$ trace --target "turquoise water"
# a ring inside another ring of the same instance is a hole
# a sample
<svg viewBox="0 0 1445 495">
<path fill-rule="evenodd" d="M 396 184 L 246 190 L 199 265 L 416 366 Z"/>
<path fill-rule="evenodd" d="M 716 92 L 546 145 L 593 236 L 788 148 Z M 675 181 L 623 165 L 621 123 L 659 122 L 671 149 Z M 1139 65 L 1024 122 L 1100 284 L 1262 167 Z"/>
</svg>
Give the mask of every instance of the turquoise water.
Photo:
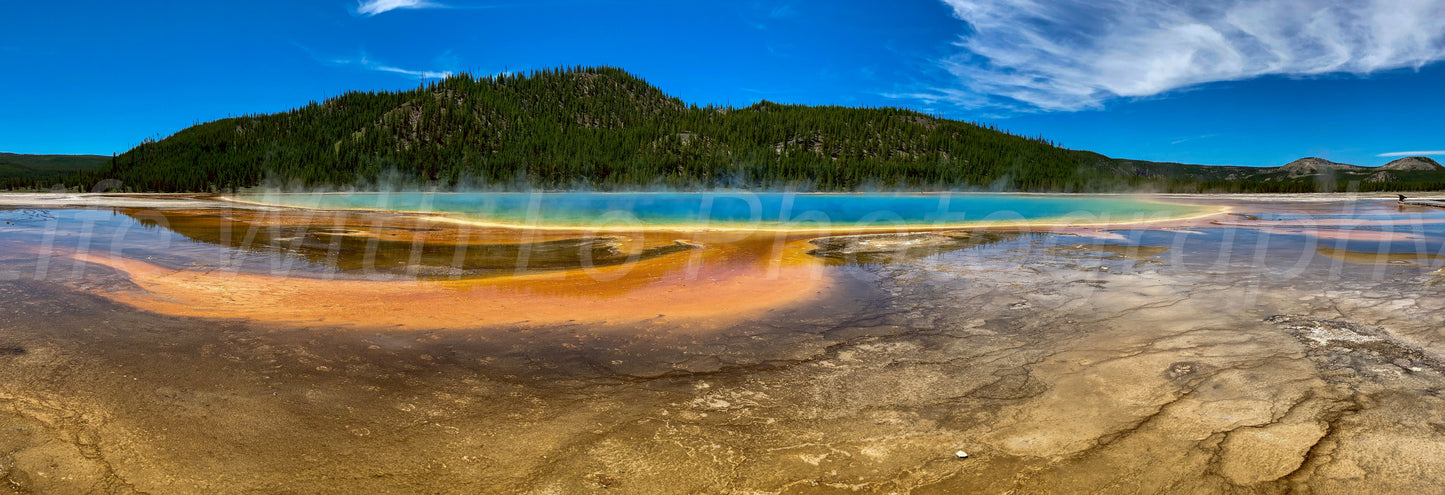
<svg viewBox="0 0 1445 495">
<path fill-rule="evenodd" d="M 718 192 L 671 193 L 395 193 L 264 194 L 239 196 L 240 200 L 304 208 L 385 210 L 441 213 L 461 219 L 505 225 L 588 228 L 661 227 L 713 228 L 810 229 L 885 228 L 895 226 L 928 226 L 1027 221 L 1114 222 L 1146 220 L 1186 215 L 1200 211 L 1199 207 L 1153 202 L 1125 197 L 991 194 L 834 194 Z"/>
</svg>

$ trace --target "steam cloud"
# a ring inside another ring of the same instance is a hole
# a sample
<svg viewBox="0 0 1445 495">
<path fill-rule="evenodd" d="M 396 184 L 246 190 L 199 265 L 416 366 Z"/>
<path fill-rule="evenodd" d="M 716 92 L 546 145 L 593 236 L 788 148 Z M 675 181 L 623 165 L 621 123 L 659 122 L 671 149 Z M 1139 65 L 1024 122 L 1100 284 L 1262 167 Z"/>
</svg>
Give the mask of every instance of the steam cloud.
<svg viewBox="0 0 1445 495">
<path fill-rule="evenodd" d="M 1270 75 L 1305 76 L 1338 73 L 1364 75 L 1385 70 L 1420 67 L 1445 58 L 1445 0 L 943 0 L 969 28 L 956 44 L 961 52 L 940 62 L 962 86 L 935 89 L 907 96 L 928 101 L 941 101 L 971 107 L 998 105 L 1020 109 L 1071 111 L 1101 107 L 1105 101 L 1119 97 L 1143 97 L 1212 82 L 1242 80 Z"/>
</svg>

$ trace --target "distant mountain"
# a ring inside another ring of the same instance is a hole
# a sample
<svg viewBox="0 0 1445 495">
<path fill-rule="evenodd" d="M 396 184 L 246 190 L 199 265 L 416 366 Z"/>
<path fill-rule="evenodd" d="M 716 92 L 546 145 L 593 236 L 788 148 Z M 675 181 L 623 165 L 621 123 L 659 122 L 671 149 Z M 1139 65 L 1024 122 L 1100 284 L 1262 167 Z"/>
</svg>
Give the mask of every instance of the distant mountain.
<svg viewBox="0 0 1445 495">
<path fill-rule="evenodd" d="M 95 170 L 69 175 L 64 182 L 84 190 L 100 188 L 136 191 L 209 191 L 271 183 L 308 187 L 361 185 L 484 185 L 509 188 L 639 188 L 786 187 L 821 190 L 896 189 L 970 189 L 1091 192 L 1146 189 L 1160 191 L 1289 192 L 1351 189 L 1445 189 L 1445 172 L 1424 169 L 1374 170 L 1309 158 L 1277 168 L 1221 167 L 1113 159 L 1096 153 L 1060 148 L 1047 140 L 1009 134 L 987 126 L 891 108 L 814 107 L 763 102 L 743 108 L 688 105 L 620 69 L 604 67 L 538 71 L 530 74 L 477 78 L 462 74 L 402 92 L 353 92 L 282 113 L 224 119 L 190 127 L 159 141 L 148 140 Z M 49 187 L 48 179 L 29 182 L 32 187 Z"/>
<path fill-rule="evenodd" d="M 1276 167 L 1207 166 L 1121 160 L 1115 160 L 1115 165 L 1121 173 L 1133 173 L 1172 181 L 1171 190 L 1190 190 L 1236 192 L 1298 192 L 1343 191 L 1430 190 L 1445 190 L 1445 168 L 1428 157 L 1411 157 L 1399 159 L 1379 167 L 1367 167 L 1335 162 L 1315 157 L 1307 157 Z"/>
<path fill-rule="evenodd" d="M 0 153 L 0 189 L 16 186 L 28 186 L 38 183 L 62 180 L 78 172 L 96 170 L 108 163 L 111 157 L 95 155 L 36 155 Z"/>
<path fill-rule="evenodd" d="M 1333 162 L 1321 158 L 1309 157 L 1293 161 L 1280 167 L 1277 171 L 1286 173 L 1290 177 L 1301 177 L 1318 175 L 1322 173 L 1349 172 L 1358 172 L 1364 170 L 1364 167 Z"/>
<path fill-rule="evenodd" d="M 1224 180 L 1250 183 L 1312 185 L 1317 189 L 1334 190 L 1430 190 L 1442 188 L 1441 182 L 1445 179 L 1445 168 L 1427 157 L 1411 157 L 1399 159 L 1379 167 L 1366 167 L 1335 162 L 1315 157 L 1308 157 L 1291 162 L 1280 167 L 1253 168 L 1219 167 L 1220 171 L 1229 170 Z"/>
<path fill-rule="evenodd" d="M 1437 172 L 1445 170 L 1445 168 L 1434 160 L 1427 157 L 1406 157 L 1391 162 L 1381 167 L 1380 170 L 1405 172 L 1410 171 L 1432 171 Z"/>
</svg>

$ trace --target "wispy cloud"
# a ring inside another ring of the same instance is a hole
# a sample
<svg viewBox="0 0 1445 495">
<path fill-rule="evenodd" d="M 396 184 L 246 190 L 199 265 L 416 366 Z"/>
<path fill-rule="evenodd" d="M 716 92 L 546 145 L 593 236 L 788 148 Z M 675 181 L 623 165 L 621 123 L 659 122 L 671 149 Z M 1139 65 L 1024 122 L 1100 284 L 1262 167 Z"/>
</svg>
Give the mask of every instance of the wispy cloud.
<svg viewBox="0 0 1445 495">
<path fill-rule="evenodd" d="M 752 28 L 758 30 L 768 30 L 772 23 L 798 17 L 798 11 L 790 4 L 785 4 L 773 6 L 767 6 L 762 4 L 752 3 L 747 13 L 742 14 L 742 21 Z"/>
<path fill-rule="evenodd" d="M 919 92 L 960 106 L 992 105 L 1024 110 L 1071 111 L 1101 107 L 1108 100 L 1123 97 L 1144 97 L 1213 82 L 1243 80 L 1272 75 L 1296 77 L 1329 74 L 1365 75 L 1386 70 L 1420 67 L 1445 58 L 1445 0 L 1066 0 L 942 0 L 967 27 L 956 43 L 957 53 L 937 62 L 951 74 L 953 83 Z"/>
<path fill-rule="evenodd" d="M 440 79 L 454 75 L 452 70 L 419 70 L 407 69 L 376 61 L 369 56 L 365 51 L 361 51 L 356 57 L 326 57 L 307 47 L 298 43 L 292 44 L 304 51 L 313 59 L 324 64 L 334 66 L 352 66 L 374 71 L 399 74 L 421 79 Z M 437 57 L 438 62 L 455 67 L 458 59 L 448 51 Z"/>
<path fill-rule="evenodd" d="M 439 79 L 448 77 L 452 75 L 451 71 L 414 70 L 401 68 L 381 63 L 371 59 L 363 52 L 360 57 L 352 59 L 344 58 L 332 59 L 331 62 L 340 65 L 355 65 L 369 70 L 399 74 L 410 76 L 422 79 Z"/>
<path fill-rule="evenodd" d="M 1382 153 L 1376 156 L 1378 157 L 1398 157 L 1421 156 L 1432 156 L 1445 155 L 1445 150 L 1440 150 L 1436 151 L 1407 151 Z"/>
<path fill-rule="evenodd" d="M 394 10 L 407 9 L 448 8 L 446 5 L 424 0 L 362 0 L 357 5 L 356 12 L 361 15 L 372 16 Z"/>
<path fill-rule="evenodd" d="M 1178 145 L 1183 143 L 1188 142 L 1199 140 L 1208 139 L 1219 136 L 1218 134 L 1214 134 L 1204 134 L 1200 135 L 1181 138 L 1173 140 L 1169 143 L 1172 145 Z"/>
</svg>

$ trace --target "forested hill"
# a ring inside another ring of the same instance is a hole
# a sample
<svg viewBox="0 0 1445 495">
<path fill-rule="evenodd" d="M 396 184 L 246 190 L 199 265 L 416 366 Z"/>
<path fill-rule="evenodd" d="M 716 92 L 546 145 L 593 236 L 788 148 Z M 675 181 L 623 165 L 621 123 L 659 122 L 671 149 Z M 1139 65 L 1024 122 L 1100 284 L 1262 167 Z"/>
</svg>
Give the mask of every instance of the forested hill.
<svg viewBox="0 0 1445 495">
<path fill-rule="evenodd" d="M 230 118 L 193 126 L 161 140 L 145 142 L 97 170 L 71 175 L 65 185 L 91 191 L 98 185 L 129 191 L 213 191 L 271 183 L 312 187 L 390 182 L 424 186 L 483 185 L 515 188 L 776 187 L 828 190 L 871 188 L 926 189 L 982 188 L 1041 191 L 1099 191 L 1146 187 L 1158 190 L 1222 189 L 1227 190 L 1316 190 L 1319 180 L 1305 179 L 1233 181 L 1209 167 L 1114 160 L 1095 153 L 1062 149 L 1045 140 L 1012 135 L 982 126 L 891 108 L 810 107 L 763 102 L 743 108 L 688 105 L 618 68 L 578 68 L 479 78 L 461 74 L 405 92 L 354 92 L 283 113 Z"/>
<path fill-rule="evenodd" d="M 286 183 L 299 180 L 308 186 L 366 183 L 395 172 L 396 179 L 423 183 L 515 185 L 546 188 L 706 187 L 792 186 L 830 190 L 876 187 L 1000 186 L 1027 189 L 1068 189 L 1081 187 L 1081 171 L 1098 156 L 1060 149 L 1045 142 L 903 110 L 781 105 L 766 102 L 743 108 L 690 106 L 618 68 L 575 68 L 476 79 L 462 74 L 406 92 L 354 92 L 284 113 L 233 118 L 198 125 L 120 155 L 112 166 L 76 178 L 83 189 L 102 179 L 119 179 L 125 189 L 152 191 L 192 191 L 255 185 L 266 179 Z"/>
</svg>

